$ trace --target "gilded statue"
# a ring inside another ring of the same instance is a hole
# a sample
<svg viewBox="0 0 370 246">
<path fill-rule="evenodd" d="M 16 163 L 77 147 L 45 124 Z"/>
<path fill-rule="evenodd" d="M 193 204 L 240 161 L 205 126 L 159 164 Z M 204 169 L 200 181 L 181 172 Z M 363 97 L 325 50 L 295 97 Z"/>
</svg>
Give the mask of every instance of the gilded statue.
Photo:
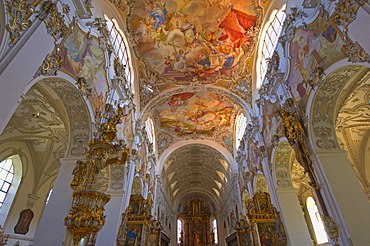
<svg viewBox="0 0 370 246">
<path fill-rule="evenodd" d="M 77 161 L 76 166 L 73 171 L 72 173 L 74 176 L 70 186 L 73 190 L 78 190 L 82 188 L 82 184 L 84 180 L 84 176 L 85 176 L 87 172 L 87 168 L 86 163 L 85 163 L 81 161 Z"/>
<path fill-rule="evenodd" d="M 280 113 L 283 120 L 284 131 L 285 135 L 296 154 L 296 158 L 301 165 L 302 165 L 305 170 L 305 172 L 309 172 L 309 167 L 312 163 L 309 157 L 304 137 L 305 137 L 305 131 L 303 125 L 295 112 L 292 112 L 284 110 L 280 110 Z"/>
<path fill-rule="evenodd" d="M 296 112 L 290 110 L 292 101 L 288 101 L 284 107 L 284 109 L 278 110 L 283 120 L 284 133 L 294 151 L 295 151 L 296 159 L 308 174 L 311 180 L 310 184 L 311 184 L 314 189 L 318 189 L 318 184 L 317 184 L 314 172 L 312 169 L 312 162 L 309 156 L 309 153 L 306 144 L 306 138 L 305 140 L 306 132 L 303 123 L 299 116 Z"/>
</svg>

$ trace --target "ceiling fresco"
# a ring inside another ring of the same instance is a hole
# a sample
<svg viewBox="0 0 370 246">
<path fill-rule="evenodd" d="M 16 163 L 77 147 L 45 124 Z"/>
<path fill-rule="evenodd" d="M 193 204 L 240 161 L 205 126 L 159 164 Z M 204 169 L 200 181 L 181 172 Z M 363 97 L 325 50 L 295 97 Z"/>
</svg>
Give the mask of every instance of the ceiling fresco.
<svg viewBox="0 0 370 246">
<path fill-rule="evenodd" d="M 179 136 L 189 134 L 198 133 L 202 134 L 213 135 L 215 131 L 221 131 L 226 127 L 230 127 L 231 119 L 235 114 L 235 109 L 234 104 L 225 97 L 215 92 L 200 92 L 196 93 L 192 92 L 185 92 L 187 93 L 176 94 L 170 97 L 169 100 L 158 109 L 159 119 L 161 128 L 169 128 Z"/>
<path fill-rule="evenodd" d="M 212 84 L 226 88 L 243 96 L 250 87 L 246 59 L 251 56 L 258 35 L 262 17 L 262 8 L 257 1 L 248 0 L 242 1 L 238 0 L 210 0 L 206 1 L 190 0 L 139 0 L 133 2 L 133 7 L 127 17 L 129 33 L 135 44 L 135 52 L 138 59 L 138 65 L 141 88 L 144 92 L 141 99 L 144 104 L 158 92 L 180 85 L 185 85 L 193 83 L 202 84 Z"/>
<path fill-rule="evenodd" d="M 214 140 L 226 148 L 232 150 L 234 122 L 237 112 L 241 109 L 240 105 L 233 103 L 231 99 L 220 92 L 216 92 L 211 90 L 201 90 L 199 91 L 190 91 L 173 94 L 168 96 L 158 104 L 152 112 L 157 126 L 158 145 L 158 150 L 159 154 L 172 143 L 181 139 L 189 139 L 198 138 Z"/>
</svg>

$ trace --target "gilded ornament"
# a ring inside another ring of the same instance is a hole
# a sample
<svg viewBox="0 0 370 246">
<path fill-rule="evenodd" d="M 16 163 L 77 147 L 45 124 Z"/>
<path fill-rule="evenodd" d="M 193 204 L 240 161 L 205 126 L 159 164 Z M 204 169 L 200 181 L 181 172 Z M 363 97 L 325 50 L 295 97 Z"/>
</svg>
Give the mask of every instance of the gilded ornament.
<svg viewBox="0 0 370 246">
<path fill-rule="evenodd" d="M 60 69 L 63 64 L 63 60 L 61 56 L 59 54 L 59 48 L 57 45 L 56 47 L 52 54 L 47 54 L 47 55 L 42 64 L 37 71 L 34 76 L 34 78 L 40 76 L 40 75 L 47 76 L 55 76 L 58 74 L 58 70 Z"/>
<path fill-rule="evenodd" d="M 324 223 L 325 229 L 327 233 L 328 236 L 335 242 L 334 246 L 339 246 L 338 242 L 339 236 L 339 231 L 337 226 L 335 222 L 332 218 L 333 217 L 321 215 L 322 220 Z"/>
<path fill-rule="evenodd" d="M 122 11 L 125 11 L 126 10 L 125 5 L 123 0 L 108 0 L 116 6 L 116 7 Z"/>
<path fill-rule="evenodd" d="M 357 2 L 354 0 L 340 0 L 336 3 L 336 7 L 334 12 L 331 17 L 332 20 L 335 25 L 340 26 L 347 28 L 349 24 L 355 20 L 359 6 Z"/>
<path fill-rule="evenodd" d="M 309 80 L 308 78 L 307 82 L 310 86 L 315 87 L 320 86 L 322 81 L 321 81 L 324 75 L 325 75 L 324 70 L 322 67 L 318 66 L 310 73 Z"/>
<path fill-rule="evenodd" d="M 297 160 L 304 169 L 305 173 L 309 174 L 311 180 L 311 184 L 314 189 L 318 189 L 318 184 L 317 184 L 315 175 L 312 168 L 312 162 L 309 156 L 309 153 L 306 142 L 306 131 L 303 122 L 300 110 L 296 108 L 291 98 L 289 99 L 279 111 L 283 121 L 283 127 L 285 135 L 289 143 L 294 150 L 296 155 Z"/>
<path fill-rule="evenodd" d="M 0 244 L 1 246 L 6 245 L 8 241 L 9 235 L 5 235 L 4 232 L 4 231 L 1 225 L 0 226 Z"/>
<path fill-rule="evenodd" d="M 97 191 L 85 190 L 79 190 L 73 192 L 73 198 L 72 207 L 68 215 L 64 219 L 66 227 L 71 233 L 73 237 L 73 241 L 74 245 L 78 245 L 82 238 L 92 234 L 96 234 L 103 226 L 105 222 L 104 209 L 105 204 L 109 202 L 110 196 L 103 193 Z"/>
<path fill-rule="evenodd" d="M 10 18 L 8 24 L 6 24 L 6 28 L 10 35 L 10 39 L 9 44 L 11 46 L 18 42 L 21 36 L 21 32 L 22 32 L 29 28 L 32 23 L 29 19 L 30 15 L 34 13 L 35 9 L 33 5 L 27 4 L 27 1 L 21 0 L 6 0 L 5 3 L 7 16 Z"/>
<path fill-rule="evenodd" d="M 46 26 L 47 32 L 53 37 L 55 41 L 59 40 L 60 38 L 64 38 L 68 32 L 68 28 L 64 21 L 64 15 L 61 14 L 58 10 L 56 4 L 51 2 L 52 1 L 46 1 L 42 6 L 38 18 L 44 22 Z M 67 11 L 65 7 L 63 7 L 63 11 Z"/>
<path fill-rule="evenodd" d="M 351 62 L 355 63 L 358 62 L 370 62 L 370 57 L 366 51 L 362 48 L 358 42 L 352 42 L 347 36 L 343 37 L 344 41 L 344 43 L 341 50 L 347 57 L 348 55 L 348 61 Z"/>
<path fill-rule="evenodd" d="M 81 91 L 83 95 L 86 95 L 84 96 L 88 97 L 90 96 L 92 92 L 91 83 L 88 83 L 85 77 L 81 77 L 77 80 L 76 84 Z"/>
</svg>

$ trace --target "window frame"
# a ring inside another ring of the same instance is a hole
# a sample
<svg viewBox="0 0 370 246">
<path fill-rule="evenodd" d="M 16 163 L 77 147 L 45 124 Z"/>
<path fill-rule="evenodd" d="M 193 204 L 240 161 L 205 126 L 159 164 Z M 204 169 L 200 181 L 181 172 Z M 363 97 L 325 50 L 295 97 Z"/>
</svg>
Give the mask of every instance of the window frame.
<svg viewBox="0 0 370 246">
<path fill-rule="evenodd" d="M 272 56 L 277 46 L 279 37 L 282 31 L 283 24 L 286 17 L 285 9 L 286 5 L 285 5 L 279 10 L 277 9 L 273 10 L 272 14 L 273 18 L 271 18 L 269 22 L 265 26 L 264 30 L 261 35 L 261 39 L 262 41 L 259 46 L 259 55 L 257 59 L 256 71 L 256 86 L 258 90 L 263 83 L 267 70 L 268 64 L 267 60 Z"/>
<path fill-rule="evenodd" d="M 21 182 L 23 169 L 22 166 L 22 161 L 19 155 L 15 155 L 11 155 L 0 157 L 0 160 L 12 159 L 13 167 L 13 178 L 10 186 L 3 203 L 0 209 L 0 225 L 4 225 L 7 218 L 10 214 L 10 209 L 18 191 L 19 186 Z"/>
</svg>

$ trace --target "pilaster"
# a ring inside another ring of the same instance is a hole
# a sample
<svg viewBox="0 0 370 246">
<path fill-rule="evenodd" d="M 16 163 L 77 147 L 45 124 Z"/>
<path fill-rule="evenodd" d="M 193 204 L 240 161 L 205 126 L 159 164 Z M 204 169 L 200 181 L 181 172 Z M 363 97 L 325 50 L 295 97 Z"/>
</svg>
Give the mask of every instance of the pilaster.
<svg viewBox="0 0 370 246">
<path fill-rule="evenodd" d="M 316 155 L 321 165 L 318 169 L 325 174 L 323 175 L 318 175 L 319 179 L 324 179 L 320 181 L 322 188 L 331 193 L 330 195 L 326 195 L 326 199 L 331 199 L 330 204 L 335 205 L 334 212 L 338 212 L 338 216 L 334 213 L 333 218 L 339 228 L 340 236 L 343 242 L 343 245 L 370 245 L 370 236 L 369 232 L 370 224 L 370 205 L 364 191 L 363 191 L 350 163 L 347 158 L 346 152 L 342 150 L 329 150 L 317 152 Z"/>
<path fill-rule="evenodd" d="M 312 245 L 312 243 L 308 229 L 299 203 L 297 197 L 296 192 L 294 188 L 277 188 L 276 192 L 279 198 L 281 211 L 283 215 L 285 227 L 286 232 L 288 236 L 289 245 Z"/>
<path fill-rule="evenodd" d="M 70 188 L 70 184 L 73 178 L 72 172 L 76 164 L 77 159 L 73 158 L 62 158 L 60 160 L 61 164 L 59 172 L 56 180 L 48 203 L 45 209 L 36 232 L 34 239 L 34 245 L 43 246 L 58 245 L 62 245 L 63 240 L 66 232 L 66 228 L 64 224 L 64 219 L 68 214 L 71 207 L 72 197 L 72 189 Z"/>
</svg>

